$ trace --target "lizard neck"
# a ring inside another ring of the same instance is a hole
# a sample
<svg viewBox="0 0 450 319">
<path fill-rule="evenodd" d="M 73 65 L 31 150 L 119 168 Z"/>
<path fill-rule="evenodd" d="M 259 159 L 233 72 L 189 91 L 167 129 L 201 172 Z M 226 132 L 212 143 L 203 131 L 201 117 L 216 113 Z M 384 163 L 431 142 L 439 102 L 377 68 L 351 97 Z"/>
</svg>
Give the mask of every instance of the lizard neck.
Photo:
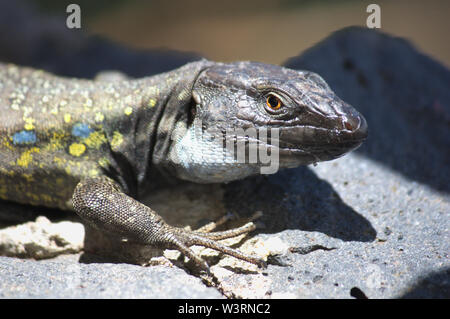
<svg viewBox="0 0 450 319">
<path fill-rule="evenodd" d="M 121 89 L 128 88 L 126 93 L 121 91 L 118 110 L 122 110 L 122 114 L 116 117 L 117 121 L 112 124 L 106 133 L 109 141 L 118 172 L 118 179 L 123 179 L 121 183 L 127 185 L 129 193 L 139 195 L 146 193 L 155 182 L 150 176 L 153 171 L 157 170 L 167 175 L 166 161 L 172 145 L 173 133 L 177 123 L 187 122 L 192 95 L 192 88 L 199 73 L 214 62 L 203 60 L 190 63 L 176 70 L 155 76 L 130 81 L 127 85 L 120 84 Z M 130 96 L 138 97 L 130 104 Z"/>
<path fill-rule="evenodd" d="M 190 126 L 186 129 L 186 123 L 180 122 L 176 126 L 174 136 L 174 143 L 171 149 L 168 157 L 178 178 L 189 181 L 199 183 L 219 183 L 228 182 L 256 174 L 259 170 L 258 164 L 240 163 L 232 152 L 225 147 L 225 140 L 222 134 L 215 134 L 207 130 L 203 130 L 201 121 L 196 118 Z"/>
</svg>

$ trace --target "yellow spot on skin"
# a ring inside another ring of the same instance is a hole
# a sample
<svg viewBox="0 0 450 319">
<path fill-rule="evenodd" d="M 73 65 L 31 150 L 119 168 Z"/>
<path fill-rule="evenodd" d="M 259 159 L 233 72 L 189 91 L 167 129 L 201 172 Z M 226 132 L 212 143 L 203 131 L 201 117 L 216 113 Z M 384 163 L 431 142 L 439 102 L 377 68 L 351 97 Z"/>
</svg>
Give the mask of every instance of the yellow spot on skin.
<svg viewBox="0 0 450 319">
<path fill-rule="evenodd" d="M 13 150 L 13 147 L 10 142 L 6 137 L 2 137 L 0 141 L 0 147 L 4 147 L 8 149 Z"/>
<path fill-rule="evenodd" d="M 124 111 L 125 115 L 129 116 L 130 115 L 132 114 L 133 110 L 131 107 L 126 107 Z"/>
<path fill-rule="evenodd" d="M 34 194 L 27 192 L 27 197 L 31 197 L 34 202 L 37 203 L 39 202 L 39 196 L 36 194 Z"/>
<path fill-rule="evenodd" d="M 95 114 L 95 121 L 98 122 L 102 122 L 104 119 L 104 115 L 102 113 L 98 112 Z"/>
<path fill-rule="evenodd" d="M 66 143 L 64 140 L 67 136 L 65 132 L 62 131 L 52 132 L 52 136 L 50 140 L 48 146 L 47 144 L 46 150 L 52 151 L 56 151 L 57 150 L 62 149 L 65 147 Z"/>
<path fill-rule="evenodd" d="M 156 99 L 150 98 L 152 99 L 149 99 L 148 105 L 149 107 L 153 107 L 155 106 L 157 102 Z"/>
<path fill-rule="evenodd" d="M 25 130 L 33 130 L 35 128 L 34 124 L 35 120 L 32 118 L 24 117 L 25 124 L 24 126 Z"/>
<path fill-rule="evenodd" d="M 86 146 L 84 144 L 78 143 L 74 143 L 69 146 L 69 152 L 72 156 L 76 156 L 78 157 L 82 155 L 85 151 L 86 150 Z"/>
<path fill-rule="evenodd" d="M 53 161 L 57 166 L 57 167 L 61 168 L 65 167 L 66 163 L 67 162 L 65 158 L 63 158 L 55 156 L 53 159 Z"/>
<path fill-rule="evenodd" d="M 108 111 L 109 109 L 110 111 L 113 110 L 114 106 L 115 106 L 115 102 L 113 100 L 109 100 L 107 104 Z"/>
<path fill-rule="evenodd" d="M 99 171 L 96 169 L 90 169 L 88 173 L 90 177 L 95 177 L 99 175 Z"/>
<path fill-rule="evenodd" d="M 30 149 L 23 152 L 19 158 L 17 160 L 17 165 L 21 166 L 26 168 L 32 162 L 33 158 L 32 152 L 33 153 L 39 153 L 40 151 L 40 149 L 36 147 L 34 147 Z"/>
<path fill-rule="evenodd" d="M 110 163 L 108 159 L 104 157 L 102 159 L 101 157 L 98 161 L 98 163 L 101 167 L 106 168 L 109 164 Z"/>
<path fill-rule="evenodd" d="M 7 191 L 5 186 L 0 186 L 0 198 L 5 199 L 6 199 L 6 193 Z"/>
<path fill-rule="evenodd" d="M 112 150 L 117 151 L 120 146 L 123 142 L 123 137 L 121 133 L 117 131 L 114 131 L 112 140 L 111 141 L 111 146 Z"/>
<path fill-rule="evenodd" d="M 71 115 L 66 113 L 65 115 L 64 113 L 64 119 L 65 123 L 70 123 L 71 121 Z"/>
<path fill-rule="evenodd" d="M 29 174 L 24 174 L 22 175 L 27 181 L 28 182 L 32 182 L 33 180 L 33 175 Z"/>
<path fill-rule="evenodd" d="M 16 172 L 12 170 L 10 171 L 3 168 L 0 168 L 0 172 L 3 176 L 4 175 L 11 177 L 13 177 L 17 174 L 14 173 Z M 13 162 L 11 163 L 8 164 L 14 165 L 15 163 Z"/>
<path fill-rule="evenodd" d="M 51 196 L 50 196 L 47 194 L 41 194 L 40 196 L 43 201 L 48 202 L 52 202 L 52 200 Z"/>
<path fill-rule="evenodd" d="M 90 133 L 89 137 L 85 138 L 83 141 L 86 145 L 87 147 L 92 148 L 99 149 L 101 145 L 107 141 L 106 137 L 105 136 L 102 132 L 98 131 L 97 131 Z"/>
</svg>

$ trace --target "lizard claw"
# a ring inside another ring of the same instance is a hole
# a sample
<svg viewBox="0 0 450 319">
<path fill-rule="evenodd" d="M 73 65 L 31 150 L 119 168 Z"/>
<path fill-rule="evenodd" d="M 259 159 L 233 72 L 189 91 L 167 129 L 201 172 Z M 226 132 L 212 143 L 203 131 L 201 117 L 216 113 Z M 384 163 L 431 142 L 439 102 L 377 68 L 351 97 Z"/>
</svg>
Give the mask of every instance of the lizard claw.
<svg viewBox="0 0 450 319">
<path fill-rule="evenodd" d="M 254 229 L 254 223 L 249 223 L 239 228 L 222 232 L 208 233 L 194 232 L 179 228 L 172 228 L 166 232 L 171 233 L 170 240 L 170 244 L 186 256 L 191 259 L 202 269 L 209 272 L 209 266 L 204 260 L 193 252 L 189 247 L 193 245 L 197 245 L 213 249 L 223 253 L 234 257 L 254 264 L 261 268 L 266 268 L 266 262 L 260 258 L 246 254 L 238 250 L 225 245 L 219 242 L 218 240 L 226 238 L 234 237 L 236 236 Z"/>
</svg>

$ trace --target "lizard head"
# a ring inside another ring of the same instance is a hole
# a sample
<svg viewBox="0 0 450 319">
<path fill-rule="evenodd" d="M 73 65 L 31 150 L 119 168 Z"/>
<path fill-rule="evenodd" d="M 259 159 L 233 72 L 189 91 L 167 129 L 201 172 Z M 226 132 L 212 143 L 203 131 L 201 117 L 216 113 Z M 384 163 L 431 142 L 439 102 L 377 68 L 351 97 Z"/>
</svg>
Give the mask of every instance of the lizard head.
<svg viewBox="0 0 450 319">
<path fill-rule="evenodd" d="M 224 182 L 263 172 L 260 168 L 270 166 L 266 159 L 276 161 L 275 169 L 295 167 L 335 159 L 360 146 L 368 134 L 367 123 L 363 116 L 350 105 L 340 99 L 320 76 L 312 72 L 293 70 L 273 65 L 251 62 L 238 62 L 227 64 L 214 64 L 201 72 L 196 79 L 192 92 L 193 101 L 186 135 L 176 141 L 174 149 L 178 161 L 182 163 L 181 177 L 198 182 L 207 181 Z M 267 169 L 268 174 L 274 172 Z"/>
</svg>

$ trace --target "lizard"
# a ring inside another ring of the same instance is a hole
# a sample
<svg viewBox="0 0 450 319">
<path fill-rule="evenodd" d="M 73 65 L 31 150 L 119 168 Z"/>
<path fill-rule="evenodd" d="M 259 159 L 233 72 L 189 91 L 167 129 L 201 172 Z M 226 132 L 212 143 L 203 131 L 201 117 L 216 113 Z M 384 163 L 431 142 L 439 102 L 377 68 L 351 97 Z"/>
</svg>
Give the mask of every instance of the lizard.
<svg viewBox="0 0 450 319">
<path fill-rule="evenodd" d="M 356 109 L 339 98 L 319 75 L 313 72 L 288 69 L 280 66 L 248 61 L 228 63 L 220 63 L 202 59 L 168 72 L 137 79 L 124 78 L 100 81 L 60 77 L 43 71 L 11 64 L 0 64 L 0 199 L 21 203 L 75 211 L 85 223 L 109 234 L 141 244 L 176 249 L 193 261 L 202 269 L 208 270 L 208 264 L 191 250 L 192 244 L 207 247 L 263 267 L 263 260 L 222 244 L 219 240 L 250 232 L 256 228 L 253 223 L 225 231 L 203 232 L 170 226 L 152 208 L 141 203 L 139 198 L 157 188 L 161 180 L 183 180 L 199 183 L 224 183 L 261 173 L 266 164 L 259 160 L 240 159 L 230 150 L 228 142 L 235 147 L 240 141 L 248 150 L 251 143 L 260 151 L 276 154 L 279 168 L 290 168 L 335 159 L 360 146 L 368 134 L 367 122 Z M 278 130 L 267 138 L 246 134 L 250 128 L 258 132 Z M 204 132 L 221 132 L 213 138 Z"/>
</svg>

